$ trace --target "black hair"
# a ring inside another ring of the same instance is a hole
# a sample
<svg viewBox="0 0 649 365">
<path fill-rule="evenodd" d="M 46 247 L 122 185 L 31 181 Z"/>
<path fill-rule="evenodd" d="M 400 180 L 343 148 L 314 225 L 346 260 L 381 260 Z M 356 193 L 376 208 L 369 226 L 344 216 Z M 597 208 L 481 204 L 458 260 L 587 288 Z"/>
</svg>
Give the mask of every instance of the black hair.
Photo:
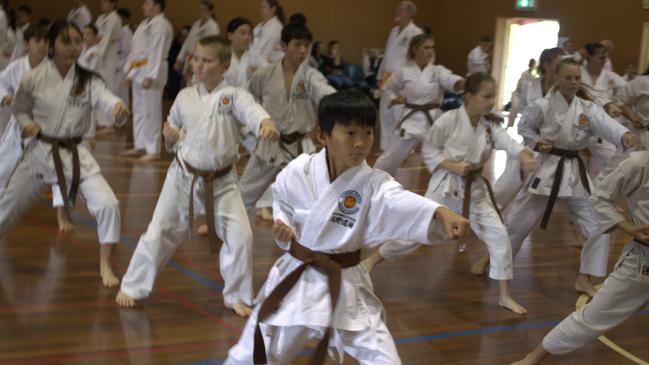
<svg viewBox="0 0 649 365">
<path fill-rule="evenodd" d="M 118 10 L 117 8 L 117 13 L 121 18 L 125 19 L 130 20 L 131 16 L 131 13 L 129 9 L 127 8 L 119 8 Z"/>
<path fill-rule="evenodd" d="M 310 31 L 306 26 L 302 26 L 294 24 L 289 24 L 284 26 L 281 33 L 281 40 L 284 44 L 288 45 L 292 40 L 306 40 L 310 42 L 314 39 Z"/>
<path fill-rule="evenodd" d="M 319 41 L 315 41 L 312 45 L 311 50 L 311 54 L 312 56 L 316 56 L 316 51 L 317 53 L 318 48 L 322 43 Z M 321 52 L 323 51 L 321 50 L 320 50 Z"/>
<path fill-rule="evenodd" d="M 593 56 L 597 53 L 598 50 L 603 49 L 605 50 L 607 48 L 601 43 L 597 42 L 593 42 L 585 45 L 585 47 L 584 47 L 588 53 L 588 55 Z"/>
<path fill-rule="evenodd" d="M 495 79 L 491 76 L 486 73 L 482 72 L 476 72 L 467 77 L 464 86 L 464 90 L 465 94 L 469 93 L 475 95 L 479 92 L 483 84 L 488 82 L 495 83 Z"/>
<path fill-rule="evenodd" d="M 83 28 L 85 29 L 87 28 L 91 30 L 94 34 L 96 37 L 98 34 L 98 30 L 96 26 L 94 24 L 90 23 Z"/>
<path fill-rule="evenodd" d="M 240 17 L 234 17 L 228 24 L 226 30 L 227 33 L 234 33 L 237 29 L 243 25 L 248 25 L 252 29 L 253 27 L 251 21 L 246 18 Z"/>
<path fill-rule="evenodd" d="M 25 43 L 29 42 L 31 39 L 40 40 L 48 40 L 48 29 L 46 26 L 39 24 L 32 24 L 24 31 L 23 38 Z"/>
<path fill-rule="evenodd" d="M 21 5 L 19 6 L 18 6 L 16 11 L 18 12 L 22 12 L 28 15 L 30 15 L 32 14 L 32 10 L 30 6 L 26 5 Z"/>
<path fill-rule="evenodd" d="M 214 7 L 212 1 L 206 0 L 200 0 L 199 3 L 200 4 L 205 6 L 210 12 L 213 11 Z"/>
<path fill-rule="evenodd" d="M 642 75 L 645 76 L 649 75 L 649 66 Z"/>
<path fill-rule="evenodd" d="M 550 64 L 555 58 L 563 55 L 564 53 L 561 48 L 557 47 L 553 48 L 544 49 L 541 54 L 539 58 L 539 62 L 537 68 L 540 75 L 545 75 L 547 71 L 544 67 L 544 64 Z"/>
<path fill-rule="evenodd" d="M 285 22 L 285 16 L 283 8 L 279 3 L 277 0 L 263 0 L 272 8 L 273 6 L 276 10 L 275 11 L 275 15 L 278 19 L 284 26 Z"/>
<path fill-rule="evenodd" d="M 341 43 L 337 40 L 331 40 L 328 44 L 328 48 L 330 49 L 331 47 L 335 45 L 339 44 Z"/>
<path fill-rule="evenodd" d="M 42 17 L 37 23 L 38 25 L 42 25 L 48 28 L 51 23 L 51 19 L 46 17 Z"/>
<path fill-rule="evenodd" d="M 163 11 L 165 10 L 166 2 L 165 0 L 152 0 L 153 2 L 159 6 L 161 11 Z"/>
<path fill-rule="evenodd" d="M 333 129 L 335 124 L 349 125 L 356 124 L 374 128 L 377 117 L 377 112 L 373 102 L 364 94 L 358 90 L 350 89 L 335 92 L 322 98 L 319 104 L 318 111 L 318 127 L 326 134 L 331 135 Z"/>
<path fill-rule="evenodd" d="M 407 53 L 407 60 L 414 60 L 416 56 L 416 49 L 423 45 L 426 41 L 430 40 L 434 41 L 434 37 L 430 34 L 422 33 L 411 38 L 408 48 Z"/>
<path fill-rule="evenodd" d="M 486 35 L 485 35 L 481 37 L 480 42 L 490 42 L 488 43 L 492 42 L 492 38 L 490 36 Z"/>
<path fill-rule="evenodd" d="M 533 59 L 533 58 L 529 60 L 528 63 L 528 67 L 534 66 L 536 63 L 536 59 Z"/>
<path fill-rule="evenodd" d="M 307 21 L 306 16 L 302 13 L 295 13 L 289 17 L 288 24 L 292 24 L 296 25 L 305 26 L 307 25 Z"/>
<path fill-rule="evenodd" d="M 53 59 L 54 55 L 55 43 L 57 38 L 61 37 L 63 41 L 68 43 L 71 42 L 69 33 L 71 29 L 76 30 L 81 36 L 82 32 L 75 24 L 63 19 L 55 22 L 49 29 L 49 57 Z M 75 68 L 74 95 L 82 95 L 86 86 L 93 77 L 101 78 L 99 75 L 82 67 L 75 61 Z"/>
</svg>

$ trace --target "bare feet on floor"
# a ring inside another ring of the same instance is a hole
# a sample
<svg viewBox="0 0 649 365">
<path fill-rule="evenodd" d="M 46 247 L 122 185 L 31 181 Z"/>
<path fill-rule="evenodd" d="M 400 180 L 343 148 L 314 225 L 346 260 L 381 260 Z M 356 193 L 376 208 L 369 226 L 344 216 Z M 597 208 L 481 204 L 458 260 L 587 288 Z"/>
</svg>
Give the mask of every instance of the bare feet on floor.
<svg viewBox="0 0 649 365">
<path fill-rule="evenodd" d="M 252 308 L 244 304 L 240 303 L 236 303 L 231 305 L 225 304 L 225 307 L 232 310 L 238 315 L 241 317 L 249 317 L 252 311 Z"/>
<path fill-rule="evenodd" d="M 134 308 L 136 304 L 135 300 L 120 290 L 118 294 L 117 295 L 115 300 L 118 305 L 119 306 L 123 308 Z"/>
<path fill-rule="evenodd" d="M 115 275 L 112 270 L 112 268 L 108 265 L 100 265 L 100 275 L 102 279 L 102 284 L 107 287 L 113 287 L 119 284 L 119 280 Z"/>
<path fill-rule="evenodd" d="M 146 163 L 155 161 L 160 160 L 160 155 L 158 154 L 146 154 L 140 157 L 139 157 L 137 161 L 142 163 Z"/>
<path fill-rule="evenodd" d="M 593 298 L 597 291 L 593 285 L 588 275 L 580 274 L 577 278 L 575 283 L 574 288 L 577 292 L 583 293 Z"/>
<path fill-rule="evenodd" d="M 201 225 L 197 228 L 196 233 L 201 236 L 207 236 L 208 234 L 208 229 L 207 224 L 202 224 L 204 225 Z"/>
<path fill-rule="evenodd" d="M 488 255 L 485 255 L 482 257 L 471 266 L 470 271 L 473 274 L 479 276 L 483 276 L 486 272 L 489 265 L 489 260 L 490 260 Z"/>
<path fill-rule="evenodd" d="M 120 156 L 127 157 L 136 157 L 141 156 L 146 153 L 144 152 L 146 151 L 139 149 L 134 148 L 123 151 L 119 154 Z"/>
<path fill-rule="evenodd" d="M 522 306 L 515 301 L 512 297 L 509 296 L 505 297 L 499 298 L 498 305 L 513 312 L 522 315 L 527 314 L 527 309 Z"/>
<path fill-rule="evenodd" d="M 57 207 L 57 219 L 58 223 L 59 231 L 63 233 L 67 233 L 71 232 L 74 228 L 74 226 L 70 218 L 68 211 L 63 207 Z"/>
<path fill-rule="evenodd" d="M 271 209 L 267 207 L 265 207 L 257 209 L 256 216 L 260 218 L 265 221 L 273 221 L 273 217 Z"/>
</svg>

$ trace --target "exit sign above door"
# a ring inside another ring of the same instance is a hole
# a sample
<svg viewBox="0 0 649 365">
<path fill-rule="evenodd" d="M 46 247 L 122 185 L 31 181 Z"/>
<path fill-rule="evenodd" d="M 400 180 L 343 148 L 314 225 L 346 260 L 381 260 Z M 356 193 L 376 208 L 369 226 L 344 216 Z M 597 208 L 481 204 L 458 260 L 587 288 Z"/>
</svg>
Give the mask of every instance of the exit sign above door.
<svg viewBox="0 0 649 365">
<path fill-rule="evenodd" d="M 533 11 L 537 9 L 537 0 L 516 0 L 516 9 L 518 10 L 529 11 Z"/>
</svg>

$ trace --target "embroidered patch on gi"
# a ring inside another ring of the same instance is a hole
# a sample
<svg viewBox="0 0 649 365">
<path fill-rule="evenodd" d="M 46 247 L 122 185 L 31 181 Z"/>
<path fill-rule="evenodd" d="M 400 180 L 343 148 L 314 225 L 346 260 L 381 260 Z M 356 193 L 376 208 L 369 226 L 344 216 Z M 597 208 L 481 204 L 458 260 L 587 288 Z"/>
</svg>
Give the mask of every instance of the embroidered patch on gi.
<svg viewBox="0 0 649 365">
<path fill-rule="evenodd" d="M 641 275 L 645 276 L 649 276 L 649 266 L 644 266 L 644 264 L 641 268 Z"/>
<path fill-rule="evenodd" d="M 582 113 L 579 117 L 577 127 L 580 129 L 584 129 L 588 128 L 590 124 L 590 120 L 586 115 Z"/>
<path fill-rule="evenodd" d="M 219 106 L 218 108 L 219 112 L 230 112 L 232 109 L 233 100 L 231 96 L 229 95 L 225 95 L 223 96 L 222 96 L 219 102 Z"/>
<path fill-rule="evenodd" d="M 494 144 L 493 142 L 492 131 L 491 127 L 487 127 L 485 130 L 486 142 L 488 146 L 493 146 Z"/>
<path fill-rule="evenodd" d="M 345 214 L 355 214 L 360 210 L 360 206 L 362 202 L 362 198 L 358 192 L 352 190 L 348 190 L 343 192 L 339 198 L 338 202 L 338 206 L 339 210 Z"/>
<path fill-rule="evenodd" d="M 535 177 L 531 185 L 531 188 L 536 189 L 540 183 L 541 179 L 537 177 Z"/>
<path fill-rule="evenodd" d="M 295 89 L 293 93 L 293 98 L 296 99 L 308 99 L 308 96 L 306 91 L 306 87 L 304 81 L 299 81 L 296 85 Z"/>
</svg>

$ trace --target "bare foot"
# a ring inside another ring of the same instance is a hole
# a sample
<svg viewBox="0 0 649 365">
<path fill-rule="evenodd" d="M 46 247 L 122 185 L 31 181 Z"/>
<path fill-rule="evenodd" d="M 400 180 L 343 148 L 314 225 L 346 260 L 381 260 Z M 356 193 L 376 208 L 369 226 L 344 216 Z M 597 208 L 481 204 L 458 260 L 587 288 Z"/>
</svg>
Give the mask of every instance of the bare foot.
<svg viewBox="0 0 649 365">
<path fill-rule="evenodd" d="M 74 226 L 70 218 L 68 211 L 63 207 L 57 207 L 57 219 L 58 223 L 59 231 L 63 233 L 67 233 L 71 232 L 74 228 Z"/>
<path fill-rule="evenodd" d="M 597 291 L 593 285 L 590 280 L 590 276 L 582 274 L 579 274 L 575 283 L 574 288 L 577 292 L 583 293 L 591 297 L 594 297 Z"/>
<path fill-rule="evenodd" d="M 513 312 L 517 314 L 522 315 L 527 314 L 527 310 L 522 306 L 515 301 L 514 299 L 509 296 L 508 297 L 500 298 L 498 302 L 499 306 L 500 306 Z"/>
<path fill-rule="evenodd" d="M 103 285 L 109 288 L 115 286 L 119 284 L 119 280 L 114 274 L 111 267 L 108 265 L 101 265 L 100 272 L 100 277 L 101 275 Z"/>
<path fill-rule="evenodd" d="M 146 154 L 138 158 L 138 162 L 145 163 L 151 162 L 155 161 L 160 160 L 160 155 L 156 154 Z"/>
<path fill-rule="evenodd" d="M 136 304 L 135 300 L 120 290 L 118 294 L 117 295 L 115 300 L 118 305 L 119 306 L 123 308 L 134 308 Z"/>
<path fill-rule="evenodd" d="M 489 255 L 484 255 L 477 261 L 471 266 L 470 271 L 472 273 L 475 275 L 479 276 L 483 276 L 486 272 L 489 265 L 490 260 Z"/>
<path fill-rule="evenodd" d="M 251 307 L 241 303 L 236 303 L 231 305 L 225 304 L 225 307 L 232 310 L 238 315 L 241 317 L 249 317 L 252 311 Z"/>
<path fill-rule="evenodd" d="M 533 365 L 538 363 L 534 362 L 528 361 L 525 357 L 525 359 L 520 360 L 513 363 L 510 365 Z"/>
<path fill-rule="evenodd" d="M 550 355 L 543 347 L 540 343 L 533 351 L 527 354 L 524 358 L 513 363 L 510 365 L 535 365 L 539 364 L 546 358 Z"/>
<path fill-rule="evenodd" d="M 196 233 L 201 236 L 207 236 L 208 234 L 208 229 L 207 224 L 203 224 L 197 228 Z"/>
<path fill-rule="evenodd" d="M 271 209 L 267 207 L 265 207 L 257 209 L 256 216 L 261 218 L 262 220 L 267 221 L 273 221 L 273 217 Z"/>
<path fill-rule="evenodd" d="M 135 157 L 143 155 L 145 153 L 144 150 L 133 148 L 122 152 L 118 155 L 125 157 Z"/>
</svg>

